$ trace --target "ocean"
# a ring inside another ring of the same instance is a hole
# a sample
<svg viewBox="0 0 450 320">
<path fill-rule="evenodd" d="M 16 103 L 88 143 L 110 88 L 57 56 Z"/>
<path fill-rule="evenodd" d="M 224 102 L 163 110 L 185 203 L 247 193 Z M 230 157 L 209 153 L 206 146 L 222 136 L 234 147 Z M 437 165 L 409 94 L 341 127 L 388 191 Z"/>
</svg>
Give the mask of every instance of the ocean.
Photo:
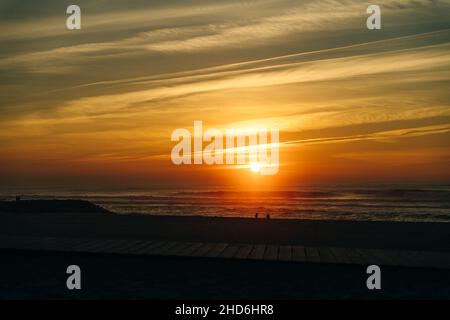
<svg viewBox="0 0 450 320">
<path fill-rule="evenodd" d="M 450 186 L 446 185 L 410 185 L 406 186 L 320 186 L 285 187 L 274 190 L 260 190 L 226 187 L 172 189 L 174 188 L 113 190 L 77 191 L 61 188 L 41 190 L 37 189 L 11 190 L 0 194 L 0 200 L 13 200 L 19 193 L 23 199 L 83 199 L 94 203 L 118 214 L 185 215 L 228 217 L 254 217 L 257 213 L 259 218 L 272 218 L 295 219 L 332 220 L 394 221 L 450 222 Z"/>
</svg>

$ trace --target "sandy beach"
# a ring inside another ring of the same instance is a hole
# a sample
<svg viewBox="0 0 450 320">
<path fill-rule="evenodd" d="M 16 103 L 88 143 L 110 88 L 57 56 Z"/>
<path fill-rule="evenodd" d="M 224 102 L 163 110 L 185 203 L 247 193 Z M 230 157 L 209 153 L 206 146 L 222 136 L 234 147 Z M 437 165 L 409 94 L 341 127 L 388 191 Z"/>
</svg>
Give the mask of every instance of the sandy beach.
<svg viewBox="0 0 450 320">
<path fill-rule="evenodd" d="M 284 261 L 268 261 L 245 259 L 217 259 L 204 256 L 193 257 L 129 254 L 123 250 L 119 253 L 85 252 L 81 251 L 23 250 L 18 249 L 0 249 L 0 254 L 5 262 L 1 266 L 2 277 L 0 284 L 3 289 L 0 296 L 5 299 L 26 298 L 101 299 L 114 298 L 137 299 L 153 298 L 162 299 L 210 299 L 308 299 L 325 298 L 336 299 L 355 298 L 360 299 L 395 298 L 450 298 L 450 268 L 409 267 L 392 265 L 383 266 L 383 291 L 370 293 L 365 286 L 366 268 L 363 264 L 315 263 Z M 291 247 L 298 246 L 371 249 L 426 252 L 438 252 L 446 257 L 450 254 L 450 223 L 363 222 L 351 221 L 314 221 L 265 219 L 124 215 L 118 215 L 85 203 L 70 203 L 71 209 L 80 205 L 80 213 L 53 210 L 56 203 L 40 203 L 39 211 L 46 207 L 47 213 L 22 209 L 36 206 L 35 202 L 23 202 L 21 210 L 4 210 L 0 215 L 0 232 L 3 239 L 10 237 L 40 239 L 50 238 L 54 242 L 72 240 L 81 242 L 88 238 L 91 243 L 106 241 L 132 243 L 143 241 L 170 243 L 213 243 L 244 244 Z M 85 290 L 78 294 L 67 292 L 59 283 L 65 279 L 64 266 L 77 262 L 86 272 Z M 57 203 L 56 207 L 60 210 L 69 203 Z"/>
<path fill-rule="evenodd" d="M 203 242 L 257 243 L 270 244 L 294 244 L 316 246 L 351 247 L 387 249 L 450 251 L 450 223 L 380 222 L 350 221 L 320 221 L 284 219 L 218 218 L 211 217 L 177 216 L 125 215 L 105 212 L 102 208 L 94 207 L 80 213 L 69 213 L 62 211 L 46 213 L 44 209 L 37 212 L 0 212 L 0 232 L 4 235 L 13 235 L 113 239 L 134 239 Z M 34 207 L 37 202 L 31 202 Z"/>
</svg>

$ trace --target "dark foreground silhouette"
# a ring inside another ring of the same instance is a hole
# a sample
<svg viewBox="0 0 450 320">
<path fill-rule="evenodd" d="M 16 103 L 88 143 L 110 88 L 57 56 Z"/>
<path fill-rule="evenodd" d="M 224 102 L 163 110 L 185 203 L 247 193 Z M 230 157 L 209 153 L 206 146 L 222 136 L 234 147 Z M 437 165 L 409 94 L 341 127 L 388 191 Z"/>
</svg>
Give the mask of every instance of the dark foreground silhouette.
<svg viewBox="0 0 450 320">
<path fill-rule="evenodd" d="M 57 213 L 61 214 L 70 213 L 96 213 L 101 214 L 112 213 L 107 210 L 90 202 L 81 200 L 19 200 L 17 201 L 0 201 L 0 212 L 17 213 Z"/>
<path fill-rule="evenodd" d="M 241 243 L 317 246 L 412 250 L 450 251 L 450 223 L 396 222 L 303 220 L 285 219 L 226 218 L 193 216 L 195 212 L 186 212 L 186 216 L 117 215 L 87 201 L 73 200 L 64 200 L 26 201 L 22 200 L 15 202 L 0 202 L 0 235 L 84 238 L 152 240 Z"/>
<path fill-rule="evenodd" d="M 1 266 L 0 289 L 0 299 L 187 299 L 380 299 L 450 299 L 450 274 L 449 270 L 392 267 L 382 266 L 381 290 L 368 290 L 366 286 L 366 266 L 301 263 L 242 261 L 219 259 L 154 257 L 118 255 L 9 251 L 0 251 Z M 71 291 L 66 289 L 66 267 L 73 264 L 80 266 L 82 274 L 82 289 Z"/>
<path fill-rule="evenodd" d="M 170 299 L 205 298 L 255 299 L 262 298 L 286 299 L 323 298 L 389 298 L 394 299 L 417 298 L 450 298 L 450 269 L 435 269 L 406 267 L 382 266 L 382 290 L 369 291 L 366 286 L 366 266 L 337 264 L 234 260 L 224 259 L 103 254 L 47 252 L 16 250 L 0 250 L 0 299 L 33 298 L 71 298 L 90 299 L 113 298 L 134 299 L 145 298 Z M 118 215 L 85 201 L 21 201 L 14 202 L 0 202 L 0 236 L 5 237 L 40 237 L 172 241 L 244 243 L 334 247 L 437 251 L 450 253 L 450 223 L 367 222 L 357 221 L 309 221 L 295 220 L 174 216 Z M 66 267 L 73 264 L 79 265 L 83 270 L 82 291 L 70 291 L 66 289 Z"/>
</svg>

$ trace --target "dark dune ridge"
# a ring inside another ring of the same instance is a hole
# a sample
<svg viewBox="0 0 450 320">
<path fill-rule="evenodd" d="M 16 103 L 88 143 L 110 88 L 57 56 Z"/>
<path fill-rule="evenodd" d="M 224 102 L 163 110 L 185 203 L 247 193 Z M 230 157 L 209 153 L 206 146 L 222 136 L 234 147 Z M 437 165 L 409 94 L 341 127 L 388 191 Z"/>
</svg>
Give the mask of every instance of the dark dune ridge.
<svg viewBox="0 0 450 320">
<path fill-rule="evenodd" d="M 204 217 L 194 216 L 196 212 L 186 212 L 186 216 L 118 215 L 85 201 L 71 200 L 49 200 L 45 201 L 36 200 L 32 201 L 0 202 L 0 231 L 2 235 L 82 238 L 156 240 L 203 242 L 214 242 L 318 246 L 411 250 L 450 251 L 450 223 L 347 221 L 324 221 L 281 219 L 264 219 Z"/>
<path fill-rule="evenodd" d="M 78 200 L 20 200 L 18 201 L 0 201 L 0 212 L 19 213 L 58 213 L 62 214 L 67 213 L 110 213 L 109 211 L 88 201 Z"/>
</svg>

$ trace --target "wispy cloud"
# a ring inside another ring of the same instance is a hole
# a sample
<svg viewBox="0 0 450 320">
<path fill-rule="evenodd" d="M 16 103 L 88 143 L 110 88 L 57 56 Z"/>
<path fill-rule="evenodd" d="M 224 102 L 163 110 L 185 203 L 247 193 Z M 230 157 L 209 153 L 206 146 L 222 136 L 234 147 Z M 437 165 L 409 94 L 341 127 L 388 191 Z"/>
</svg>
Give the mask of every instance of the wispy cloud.
<svg viewBox="0 0 450 320">
<path fill-rule="evenodd" d="M 4 57 L 0 63 L 0 68 L 11 68 L 18 66 L 39 73 L 68 73 L 78 66 L 88 62 L 157 53 L 177 54 L 201 52 L 207 50 L 229 50 L 233 48 L 238 49 L 285 42 L 288 37 L 327 30 L 331 31 L 360 28 L 366 17 L 365 4 L 355 0 L 307 2 L 275 1 L 258 1 L 254 3 L 233 2 L 220 5 L 190 5 L 120 12 L 109 12 L 88 17 L 87 25 L 81 32 L 111 33 L 122 28 L 147 29 L 131 36 L 121 37 L 111 41 L 80 43 L 42 50 L 16 54 Z M 60 35 L 68 32 L 60 26 L 60 18 L 52 18 L 47 21 L 28 22 L 24 25 L 8 23 L 0 27 L 11 32 L 4 32 L 4 37 L 18 38 L 29 36 L 31 31 L 33 37 L 40 35 Z M 432 12 L 438 12 L 438 8 L 447 4 L 444 0 L 435 2 L 413 0 L 409 1 L 387 1 L 383 13 L 384 17 L 401 14 L 407 17 L 408 11 L 413 11 L 420 7 L 435 8 Z M 241 10 L 248 10 L 248 18 L 244 19 L 237 13 Z M 202 15 L 195 23 L 189 22 L 191 18 Z M 207 19 L 210 14 L 216 19 Z M 122 30 L 119 34 L 130 34 Z M 275 2 L 280 7 L 274 7 Z M 39 26 L 45 26 L 43 31 Z"/>
<path fill-rule="evenodd" d="M 383 141 L 385 142 L 403 138 L 424 136 L 443 133 L 450 132 L 450 125 L 432 125 L 434 126 L 429 126 L 413 128 L 384 131 L 367 134 L 344 136 L 330 137 L 311 139 L 307 139 L 287 141 L 283 142 L 281 145 L 289 146 L 294 145 L 326 144 L 335 143 L 345 143 L 370 140 L 375 141 Z"/>
<path fill-rule="evenodd" d="M 448 66 L 450 62 L 450 44 L 443 44 L 434 46 L 397 51 L 380 54 L 370 54 L 332 59 L 320 59 L 315 61 L 274 64 L 249 69 L 245 68 L 236 71 L 213 73 L 201 76 L 191 76 L 147 82 L 148 86 L 154 86 L 149 89 L 112 95 L 84 98 L 70 102 L 60 108 L 61 112 L 76 114 L 82 114 L 87 113 L 92 115 L 118 111 L 154 101 L 159 101 L 163 99 L 174 99 L 183 96 L 223 90 L 275 86 L 297 83 L 306 83 L 344 79 L 354 77 L 396 72 L 405 72 L 436 69 Z M 115 105 L 110 105 L 113 100 Z"/>
<path fill-rule="evenodd" d="M 375 145 L 404 146 L 405 150 L 420 150 L 412 141 L 430 142 L 430 150 L 438 156 L 449 132 L 450 28 L 447 14 L 450 1 L 407 0 L 377 1 L 382 7 L 382 30 L 368 31 L 365 26 L 367 3 L 356 0 L 336 0 L 314 1 L 285 0 L 229 1 L 221 3 L 206 1 L 132 1 L 126 2 L 89 1 L 82 5 L 82 31 L 70 32 L 65 29 L 65 14 L 48 2 L 50 14 L 40 7 L 37 17 L 5 19 L 1 22 L 0 97 L 2 136 L 0 140 L 3 162 L 51 160 L 60 163 L 87 162 L 104 163 L 141 161 L 159 165 L 168 160 L 171 131 L 179 127 L 191 127 L 193 120 L 202 119 L 206 126 L 219 128 L 255 126 L 280 128 L 283 149 L 297 163 L 297 148 L 313 149 L 328 156 L 345 155 L 353 159 L 376 152 L 364 148 Z M 0 0 L 0 5 L 16 6 L 21 15 L 20 4 Z"/>
</svg>

